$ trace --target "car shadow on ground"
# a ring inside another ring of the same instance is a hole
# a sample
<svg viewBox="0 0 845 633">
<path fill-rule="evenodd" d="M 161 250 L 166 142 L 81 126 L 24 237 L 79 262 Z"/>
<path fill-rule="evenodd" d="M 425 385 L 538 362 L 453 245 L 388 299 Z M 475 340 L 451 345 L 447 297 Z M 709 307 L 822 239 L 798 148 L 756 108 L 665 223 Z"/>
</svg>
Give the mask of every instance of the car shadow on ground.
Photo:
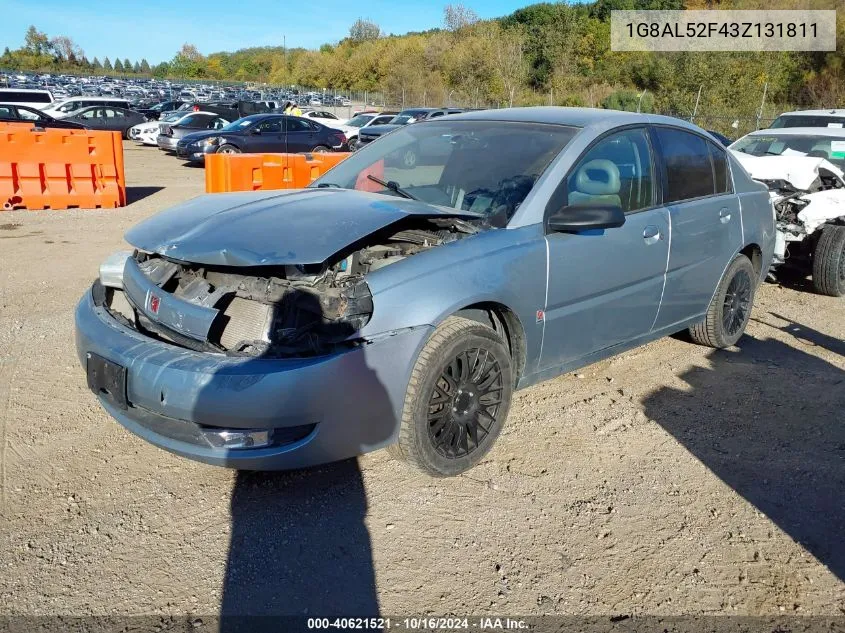
<svg viewBox="0 0 845 633">
<path fill-rule="evenodd" d="M 127 186 L 126 191 L 127 204 L 131 204 L 139 201 L 163 190 L 165 187 L 155 186 Z"/>
<path fill-rule="evenodd" d="M 231 499 L 231 537 L 220 612 L 222 633 L 282 630 L 280 620 L 260 617 L 286 615 L 309 617 L 333 615 L 377 616 L 379 611 L 369 534 L 364 522 L 367 509 L 366 495 L 357 460 L 353 459 L 323 467 L 291 472 L 259 473 L 238 472 Z"/>
<path fill-rule="evenodd" d="M 356 458 L 308 469 L 272 472 L 237 472 L 231 498 L 231 529 L 220 611 L 222 633 L 304 630 L 307 617 L 371 617 L 379 615 L 372 551 L 366 523 L 367 496 Z M 390 394 L 385 384 L 393 370 L 388 361 L 371 358 L 369 346 L 354 346 L 333 354 L 319 345 L 308 354 L 301 348 L 293 358 L 278 360 L 271 350 L 223 366 L 207 381 L 195 404 L 206 416 L 225 409 L 232 424 L 248 427 L 255 420 L 272 420 L 278 427 L 274 437 L 284 444 L 282 428 L 312 423 L 317 427 L 304 438 L 287 441 L 290 446 L 277 454 L 277 461 L 263 466 L 283 467 L 359 454 L 389 441 L 396 428 L 395 392 Z M 317 337 L 340 341 L 354 333 L 352 325 L 327 319 L 315 294 L 299 290 L 286 293 L 277 303 L 282 314 L 319 315 L 319 324 L 309 323 L 307 346 L 314 346 Z M 279 620 L 278 616 L 297 616 L 296 624 Z M 240 457 L 238 449 L 231 449 L 231 459 Z"/>
<path fill-rule="evenodd" d="M 841 546 L 845 528 L 845 505 L 842 501 L 845 488 L 845 370 L 777 339 L 745 337 L 738 342 L 740 353 L 717 349 L 709 354 L 710 368 L 697 367 L 681 374 L 689 389 L 662 387 L 644 398 L 646 416 L 658 423 L 717 476 L 819 560 L 836 576 L 845 581 L 845 547 Z M 774 325 L 763 320 L 765 326 L 792 334 L 805 345 L 819 346 L 840 356 L 845 353 L 842 341 L 776 315 L 770 315 L 787 323 Z"/>
<path fill-rule="evenodd" d="M 788 264 L 780 267 L 774 272 L 774 282 L 768 283 L 774 283 L 783 288 L 803 293 L 818 294 L 814 287 L 811 274 L 805 266 Z"/>
</svg>

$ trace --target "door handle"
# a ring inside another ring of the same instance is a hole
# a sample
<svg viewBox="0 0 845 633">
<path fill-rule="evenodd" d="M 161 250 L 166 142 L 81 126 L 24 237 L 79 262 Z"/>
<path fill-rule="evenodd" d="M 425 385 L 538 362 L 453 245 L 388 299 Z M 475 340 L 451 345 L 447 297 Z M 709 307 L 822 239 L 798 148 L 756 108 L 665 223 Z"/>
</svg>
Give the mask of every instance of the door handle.
<svg viewBox="0 0 845 633">
<path fill-rule="evenodd" d="M 722 208 L 719 213 L 720 221 L 724 224 L 730 221 L 731 217 L 731 213 L 729 209 L 725 208 Z"/>
<path fill-rule="evenodd" d="M 646 244 L 650 245 L 655 243 L 662 239 L 662 235 L 658 227 L 651 225 L 646 226 L 643 232 L 643 237 Z"/>
</svg>

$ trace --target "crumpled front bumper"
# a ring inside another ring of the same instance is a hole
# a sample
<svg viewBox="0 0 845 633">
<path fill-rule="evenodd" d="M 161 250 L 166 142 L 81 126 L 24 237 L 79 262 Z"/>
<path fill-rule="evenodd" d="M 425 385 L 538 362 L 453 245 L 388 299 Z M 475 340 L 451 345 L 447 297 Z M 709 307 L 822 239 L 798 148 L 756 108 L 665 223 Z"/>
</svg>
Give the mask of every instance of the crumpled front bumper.
<svg viewBox="0 0 845 633">
<path fill-rule="evenodd" d="M 432 327 L 422 326 L 386 334 L 358 347 L 329 356 L 299 359 L 238 358 L 189 350 L 149 338 L 115 320 L 104 308 L 95 305 L 91 291 L 87 291 L 76 308 L 76 347 L 81 362 L 86 368 L 88 354 L 95 354 L 126 368 L 126 410 L 98 395 L 105 409 L 128 430 L 168 451 L 202 462 L 241 469 L 270 470 L 297 468 L 340 460 L 380 448 L 396 440 L 405 393 L 413 364 Z M 268 429 L 280 440 L 275 445 L 253 448 L 218 448 L 196 440 L 197 431 L 207 430 Z M 285 440 L 298 428 L 308 433 L 291 441 Z"/>
</svg>

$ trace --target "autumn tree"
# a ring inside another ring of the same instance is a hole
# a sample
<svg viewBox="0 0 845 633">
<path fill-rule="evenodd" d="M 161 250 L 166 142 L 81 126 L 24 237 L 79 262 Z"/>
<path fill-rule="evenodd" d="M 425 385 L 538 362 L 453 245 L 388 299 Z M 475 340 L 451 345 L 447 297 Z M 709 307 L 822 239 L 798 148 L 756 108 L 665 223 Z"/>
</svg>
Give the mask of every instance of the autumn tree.
<svg viewBox="0 0 845 633">
<path fill-rule="evenodd" d="M 443 20 L 444 28 L 453 32 L 457 32 L 478 22 L 478 15 L 471 9 L 461 4 L 449 4 L 444 7 L 443 14 Z"/>
<path fill-rule="evenodd" d="M 349 33 L 350 38 L 354 41 L 359 42 L 378 39 L 381 35 L 381 31 L 379 26 L 376 23 L 364 18 L 358 18 L 350 28 Z"/>
<path fill-rule="evenodd" d="M 37 30 L 35 26 L 32 25 L 28 27 L 25 37 L 25 51 L 34 55 L 43 55 L 51 52 L 51 46 L 50 41 L 46 34 Z"/>
</svg>

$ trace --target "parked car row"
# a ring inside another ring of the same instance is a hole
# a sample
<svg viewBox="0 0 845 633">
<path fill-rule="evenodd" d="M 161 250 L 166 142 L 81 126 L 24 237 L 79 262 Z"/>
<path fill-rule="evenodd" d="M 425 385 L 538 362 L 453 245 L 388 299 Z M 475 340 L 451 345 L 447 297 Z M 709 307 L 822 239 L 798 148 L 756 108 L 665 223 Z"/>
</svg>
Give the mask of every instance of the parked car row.
<svg viewBox="0 0 845 633">
<path fill-rule="evenodd" d="M 348 149 L 347 139 L 343 132 L 323 124 L 316 119 L 276 113 L 260 113 L 238 118 L 231 121 L 215 112 L 177 112 L 163 114 L 161 121 L 140 123 L 128 133 L 140 143 L 157 146 L 164 151 L 173 153 L 178 157 L 194 163 L 203 163 L 207 154 L 217 153 L 286 153 L 344 151 Z"/>
<path fill-rule="evenodd" d="M 151 109 L 163 100 L 191 103 L 206 103 L 216 101 L 265 101 L 276 104 L 270 107 L 277 107 L 284 102 L 290 100 L 302 107 L 341 106 L 346 107 L 351 105 L 350 99 L 344 95 L 332 92 L 301 91 L 296 88 L 258 88 L 249 84 L 223 85 L 208 83 L 196 83 L 190 84 L 150 78 L 121 78 L 109 76 L 76 76 L 64 74 L 0 73 L 0 85 L 11 90 L 38 90 L 43 93 L 39 98 L 45 103 L 61 102 L 72 97 L 112 97 L 124 99 L 128 102 L 127 108 L 141 111 L 154 119 L 157 113 Z"/>
</svg>

